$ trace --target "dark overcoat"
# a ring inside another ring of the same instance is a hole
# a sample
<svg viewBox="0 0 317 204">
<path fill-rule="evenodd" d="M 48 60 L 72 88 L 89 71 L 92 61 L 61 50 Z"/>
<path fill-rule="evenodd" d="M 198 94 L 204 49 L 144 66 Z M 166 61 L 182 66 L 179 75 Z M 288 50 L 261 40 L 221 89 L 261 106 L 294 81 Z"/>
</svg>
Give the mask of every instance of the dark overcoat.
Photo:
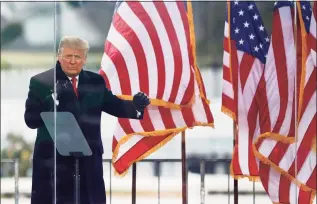
<svg viewBox="0 0 317 204">
<path fill-rule="evenodd" d="M 80 166 L 79 170 L 81 178 L 80 183 L 80 198 L 82 204 L 106 204 L 106 195 L 103 174 L 102 160 L 103 148 L 100 125 L 102 111 L 117 117 L 123 118 L 142 119 L 144 113 L 138 114 L 132 102 L 119 99 L 111 91 L 106 88 L 103 78 L 98 74 L 88 71 L 82 70 L 79 75 L 78 88 L 78 96 L 77 98 L 71 86 L 66 89 L 71 91 L 67 93 L 63 100 L 59 100 L 57 111 L 64 111 L 71 112 L 75 117 L 93 153 L 91 156 L 80 159 Z M 28 96 L 26 101 L 24 118 L 27 126 L 33 129 L 37 129 L 37 135 L 34 148 L 33 161 L 32 187 L 31 200 L 31 204 L 49 204 L 53 203 L 55 182 L 54 175 L 54 144 L 41 118 L 40 113 L 54 110 L 54 102 L 51 95 L 54 89 L 54 68 L 34 76 L 30 80 Z M 74 183 L 73 179 L 74 171 L 74 159 L 70 157 L 65 157 L 56 152 L 56 203 L 61 204 L 74 203 Z M 56 81 L 65 82 L 69 79 L 62 70 L 58 61 L 56 64 Z M 72 83 L 66 83 L 70 86 Z"/>
</svg>

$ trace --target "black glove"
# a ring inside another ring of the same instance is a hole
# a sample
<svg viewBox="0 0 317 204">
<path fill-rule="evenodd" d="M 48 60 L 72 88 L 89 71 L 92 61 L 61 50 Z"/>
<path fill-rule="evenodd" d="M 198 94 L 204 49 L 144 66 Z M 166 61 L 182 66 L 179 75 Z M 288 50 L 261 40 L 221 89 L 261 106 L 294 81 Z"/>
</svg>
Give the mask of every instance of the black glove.
<svg viewBox="0 0 317 204">
<path fill-rule="evenodd" d="M 56 83 L 56 90 L 57 96 L 57 100 L 61 100 L 66 99 L 67 101 L 67 98 L 70 94 L 72 91 L 72 85 L 70 81 L 68 80 L 58 80 Z"/>
<path fill-rule="evenodd" d="M 58 80 L 56 83 L 56 94 L 57 106 L 57 110 L 58 112 L 61 108 L 62 107 L 58 105 L 61 104 L 65 104 L 68 100 L 69 102 L 71 95 L 72 97 L 72 85 L 69 80 Z M 43 101 L 43 111 L 54 111 L 54 101 L 53 97 L 54 93 L 54 90 L 51 90 L 48 94 Z"/>
<path fill-rule="evenodd" d="M 47 95 L 43 101 L 43 111 L 48 112 L 54 111 L 54 101 L 52 97 L 52 94 L 48 94 L 50 95 Z"/>
<path fill-rule="evenodd" d="M 140 92 L 136 94 L 135 94 L 133 98 L 133 103 L 137 110 L 141 112 L 150 104 L 150 101 L 148 97 L 145 93 L 141 92 Z"/>
</svg>

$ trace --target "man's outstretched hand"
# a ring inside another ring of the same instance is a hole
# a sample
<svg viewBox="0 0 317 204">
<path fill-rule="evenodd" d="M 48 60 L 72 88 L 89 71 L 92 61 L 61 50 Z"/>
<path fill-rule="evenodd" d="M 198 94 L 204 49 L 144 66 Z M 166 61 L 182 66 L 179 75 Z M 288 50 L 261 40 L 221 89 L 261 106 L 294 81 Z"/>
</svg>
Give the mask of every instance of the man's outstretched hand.
<svg viewBox="0 0 317 204">
<path fill-rule="evenodd" d="M 148 97 L 145 93 L 141 92 L 138 92 L 138 93 L 134 95 L 133 99 L 133 103 L 137 110 L 143 112 L 146 107 L 150 104 L 150 101 Z"/>
</svg>

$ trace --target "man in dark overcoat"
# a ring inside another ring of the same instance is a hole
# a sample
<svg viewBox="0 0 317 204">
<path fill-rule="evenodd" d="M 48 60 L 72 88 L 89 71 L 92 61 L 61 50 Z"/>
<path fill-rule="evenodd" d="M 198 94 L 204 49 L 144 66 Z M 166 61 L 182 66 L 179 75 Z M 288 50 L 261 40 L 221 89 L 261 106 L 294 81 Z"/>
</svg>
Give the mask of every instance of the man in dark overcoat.
<svg viewBox="0 0 317 204">
<path fill-rule="evenodd" d="M 47 112 L 56 110 L 60 112 L 69 112 L 73 114 L 92 151 L 92 155 L 86 157 L 80 158 L 79 164 L 80 182 L 80 204 L 106 204 L 106 194 L 103 176 L 102 154 L 104 153 L 101 137 L 101 131 L 100 127 L 102 111 L 120 118 L 143 119 L 143 110 L 150 102 L 148 98 L 144 93 L 140 92 L 134 95 L 132 101 L 123 100 L 112 94 L 112 92 L 106 88 L 104 80 L 101 75 L 82 69 L 86 62 L 89 45 L 87 41 L 77 37 L 64 37 L 60 42 L 58 54 L 58 59 L 55 67 L 49 70 L 34 76 L 30 80 L 28 96 L 26 101 L 24 118 L 28 128 L 37 129 L 37 135 L 34 148 L 33 161 L 32 187 L 31 200 L 31 204 L 51 204 L 56 202 L 58 204 L 74 204 L 74 181 L 73 179 L 75 171 L 74 158 L 60 155 L 54 148 L 54 144 L 48 132 L 40 115 L 41 112 Z M 54 151 L 56 151 L 56 181 L 54 178 Z M 54 93 L 54 82 L 56 82 L 56 96 Z M 54 81 L 54 70 L 55 69 L 56 77 Z"/>
</svg>

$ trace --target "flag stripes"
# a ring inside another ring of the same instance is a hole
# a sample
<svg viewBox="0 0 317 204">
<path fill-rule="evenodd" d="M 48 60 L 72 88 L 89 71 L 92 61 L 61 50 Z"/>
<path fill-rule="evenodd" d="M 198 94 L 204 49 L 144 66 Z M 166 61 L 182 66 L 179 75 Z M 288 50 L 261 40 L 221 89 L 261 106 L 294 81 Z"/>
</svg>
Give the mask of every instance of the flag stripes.
<svg viewBox="0 0 317 204">
<path fill-rule="evenodd" d="M 312 144 L 316 137 L 316 66 L 314 66 L 312 56 L 309 55 L 311 49 L 306 49 L 308 46 L 303 21 L 301 23 L 297 29 L 298 33 L 297 50 L 295 46 L 295 38 L 293 34 L 294 26 L 293 8 L 290 2 L 286 6 L 284 1 L 284 5 L 277 5 L 274 14 L 273 22 L 272 43 L 270 47 L 264 74 L 266 86 L 266 94 L 268 101 L 268 115 L 262 115 L 261 124 L 271 128 L 271 130 L 261 135 L 254 145 L 254 151 L 257 157 L 260 159 L 259 172 L 263 186 L 274 203 L 290 203 L 311 204 L 315 196 L 316 186 L 316 152 L 313 151 Z M 301 14 L 301 8 L 309 9 L 309 1 L 305 7 L 303 2 L 297 2 L 298 13 Z M 304 13 L 298 17 L 304 19 Z M 298 91 L 295 96 L 295 86 Z M 300 60 L 304 60 L 303 65 Z"/>
<path fill-rule="evenodd" d="M 113 163 L 116 173 L 124 175 L 133 163 L 142 159 L 158 149 L 180 132 L 198 125 L 205 126 L 213 126 L 213 116 L 212 116 L 199 70 L 194 63 L 193 48 L 194 40 L 191 14 L 187 12 L 187 8 L 183 2 L 137 2 L 125 1 L 118 6 L 113 16 L 113 20 L 105 44 L 105 50 L 99 73 L 103 76 L 107 87 L 116 95 L 124 99 L 131 100 L 133 95 L 141 91 L 149 96 L 151 103 L 144 111 L 144 115 L 142 120 L 119 118 L 113 137 Z"/>
</svg>

